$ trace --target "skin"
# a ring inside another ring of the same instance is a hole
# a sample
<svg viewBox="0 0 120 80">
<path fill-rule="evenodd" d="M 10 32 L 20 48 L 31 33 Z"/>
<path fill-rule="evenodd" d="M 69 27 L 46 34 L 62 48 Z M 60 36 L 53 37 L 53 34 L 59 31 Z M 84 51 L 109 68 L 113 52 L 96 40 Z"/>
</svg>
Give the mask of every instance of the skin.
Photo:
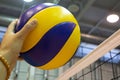
<svg viewBox="0 0 120 80">
<path fill-rule="evenodd" d="M 36 26 L 38 24 L 36 19 L 32 20 L 32 21 L 27 23 L 19 32 L 15 33 L 14 30 L 15 26 L 17 22 L 17 20 L 14 21 L 9 25 L 7 30 L 4 36 L 0 46 L 0 55 L 2 55 L 8 62 L 10 66 L 10 70 L 12 71 L 18 59 L 19 54 L 20 52 L 25 39 L 29 33 L 33 30 L 34 30 L 34 29 Z M 5 80 L 7 75 L 7 72 L 5 67 L 1 61 L 0 62 L 0 72 L 3 74 L 0 74 L 0 80 Z"/>
</svg>

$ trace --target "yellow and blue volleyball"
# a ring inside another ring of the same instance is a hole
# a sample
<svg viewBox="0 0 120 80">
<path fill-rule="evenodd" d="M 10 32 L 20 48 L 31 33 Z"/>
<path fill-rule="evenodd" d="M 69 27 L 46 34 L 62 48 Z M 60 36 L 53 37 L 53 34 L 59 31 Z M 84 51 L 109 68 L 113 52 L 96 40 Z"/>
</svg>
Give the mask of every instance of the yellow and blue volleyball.
<svg viewBox="0 0 120 80">
<path fill-rule="evenodd" d="M 36 28 L 32 31 L 31 31 L 24 42 L 21 52 L 20 56 L 26 61 L 30 64 L 41 69 L 46 69 L 44 70 L 57 68 L 63 65 L 69 61 L 75 53 L 80 43 L 80 29 L 78 23 L 72 13 L 70 12 L 65 8 L 59 5 L 54 4 L 50 3 L 43 3 L 30 8 L 23 13 L 20 18 L 17 25 L 16 30 L 17 31 L 18 31 L 28 22 L 35 18 L 38 20 L 38 24 Z"/>
</svg>

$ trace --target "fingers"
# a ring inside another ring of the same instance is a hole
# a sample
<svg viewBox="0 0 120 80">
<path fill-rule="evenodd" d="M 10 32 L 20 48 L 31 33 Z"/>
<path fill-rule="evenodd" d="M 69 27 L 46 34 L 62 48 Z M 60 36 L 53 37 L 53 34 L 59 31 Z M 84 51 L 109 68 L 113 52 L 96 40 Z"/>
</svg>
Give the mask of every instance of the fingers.
<svg viewBox="0 0 120 80">
<path fill-rule="evenodd" d="M 12 21 L 8 27 L 7 32 L 14 32 L 14 29 L 16 24 L 18 20 L 17 18 L 16 20 Z"/>
<path fill-rule="evenodd" d="M 29 33 L 31 31 L 35 28 L 37 24 L 37 20 L 35 19 L 31 21 L 26 24 L 25 25 L 18 33 L 17 31 L 17 36 L 24 39 Z"/>
</svg>

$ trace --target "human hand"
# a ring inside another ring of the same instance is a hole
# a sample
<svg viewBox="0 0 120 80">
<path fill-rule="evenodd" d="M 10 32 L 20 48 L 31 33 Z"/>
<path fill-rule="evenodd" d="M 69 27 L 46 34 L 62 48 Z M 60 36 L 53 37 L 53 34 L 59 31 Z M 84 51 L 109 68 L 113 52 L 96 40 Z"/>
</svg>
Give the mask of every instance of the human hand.
<svg viewBox="0 0 120 80">
<path fill-rule="evenodd" d="M 18 54 L 17 55 L 19 54 L 22 47 L 24 41 L 28 34 L 34 29 L 37 24 L 37 20 L 36 19 L 32 21 L 27 23 L 21 30 L 16 33 L 14 32 L 15 26 L 17 22 L 17 20 L 13 21 L 9 26 L 5 34 L 1 43 L 1 45 L 0 49 L 5 52 L 7 51 L 8 52 L 14 54 L 12 55 L 16 54 L 14 55 Z"/>
<path fill-rule="evenodd" d="M 0 80 L 8 80 L 10 72 L 12 71 L 16 63 L 19 56 L 19 54 L 21 50 L 23 43 L 28 34 L 34 29 L 37 24 L 37 20 L 33 20 L 29 22 L 26 24 L 25 25 L 21 30 L 16 33 L 14 32 L 15 26 L 17 22 L 17 20 L 16 20 L 12 22 L 9 26 L 4 36 L 0 46 L 0 56 L 2 57 L 0 61 L 0 71 L 4 74 L 0 75 Z M 3 64 L 5 61 L 5 65 Z M 7 68 L 6 66 L 7 64 Z M 1 61 L 2 60 L 4 61 Z"/>
</svg>

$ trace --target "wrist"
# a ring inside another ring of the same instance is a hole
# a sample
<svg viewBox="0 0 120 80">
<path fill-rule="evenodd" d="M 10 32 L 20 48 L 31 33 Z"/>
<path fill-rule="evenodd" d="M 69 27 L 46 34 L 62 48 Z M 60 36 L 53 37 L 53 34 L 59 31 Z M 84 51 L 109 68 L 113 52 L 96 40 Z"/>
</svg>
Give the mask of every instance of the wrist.
<svg viewBox="0 0 120 80">
<path fill-rule="evenodd" d="M 15 65 L 17 61 L 17 59 L 19 55 L 18 54 L 14 54 L 7 50 L 0 50 L 0 55 L 1 55 L 7 60 L 9 65 L 10 65 L 10 70 L 12 70 Z"/>
<path fill-rule="evenodd" d="M 6 71 L 7 74 L 6 75 L 6 80 L 8 80 L 8 79 L 10 75 L 11 69 L 10 71 L 10 66 L 7 60 L 1 55 L 0 56 L 0 61 L 3 63 L 0 63 L 4 65 L 4 68 L 2 68 L 7 70 Z M 4 71 L 5 71 L 5 70 L 2 70 Z"/>
</svg>

